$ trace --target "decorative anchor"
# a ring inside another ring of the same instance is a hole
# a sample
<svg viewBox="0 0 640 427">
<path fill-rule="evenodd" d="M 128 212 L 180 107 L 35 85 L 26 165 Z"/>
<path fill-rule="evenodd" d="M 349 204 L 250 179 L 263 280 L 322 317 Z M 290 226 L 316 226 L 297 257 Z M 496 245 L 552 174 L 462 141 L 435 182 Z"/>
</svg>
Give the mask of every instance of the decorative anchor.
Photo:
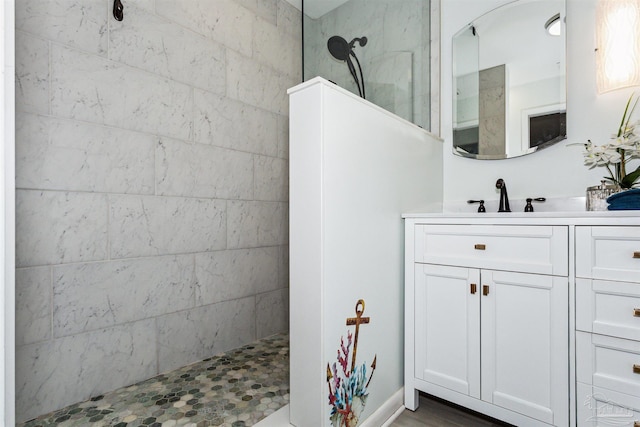
<svg viewBox="0 0 640 427">
<path fill-rule="evenodd" d="M 371 372 L 367 381 L 366 367 L 363 363 L 360 367 L 356 367 L 357 349 L 360 325 L 370 323 L 370 318 L 363 316 L 365 308 L 365 300 L 359 299 L 355 306 L 356 317 L 346 319 L 346 326 L 355 326 L 355 334 L 347 333 L 347 343 L 342 336 L 337 354 L 338 362 L 333 364 L 333 369 L 328 362 L 326 373 L 329 395 L 329 404 L 332 408 L 330 419 L 333 427 L 356 427 L 360 415 L 364 409 L 368 394 L 368 388 L 377 366 L 377 358 L 375 354 L 371 368 Z M 348 355 L 352 347 L 351 368 L 348 367 Z"/>
<path fill-rule="evenodd" d="M 331 383 L 331 379 L 333 379 L 333 375 L 331 371 L 331 369 L 329 363 L 327 363 L 327 382 L 330 396 L 334 394 L 334 390 L 332 390 Z"/>
<path fill-rule="evenodd" d="M 369 317 L 362 317 L 365 307 L 365 303 L 363 299 L 359 299 L 356 304 L 355 308 L 356 316 L 355 318 L 346 318 L 346 325 L 349 326 L 355 325 L 355 330 L 353 352 L 352 356 L 351 369 L 352 373 L 355 369 L 356 365 L 356 357 L 358 341 L 359 329 L 360 324 L 367 324 L 371 321 Z"/>
</svg>

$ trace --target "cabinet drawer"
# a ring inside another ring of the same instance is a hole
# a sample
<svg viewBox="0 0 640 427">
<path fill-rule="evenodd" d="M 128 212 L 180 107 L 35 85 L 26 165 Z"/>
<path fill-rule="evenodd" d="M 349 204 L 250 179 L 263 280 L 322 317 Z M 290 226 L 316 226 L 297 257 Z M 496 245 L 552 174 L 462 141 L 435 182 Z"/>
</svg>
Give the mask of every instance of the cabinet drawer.
<svg viewBox="0 0 640 427">
<path fill-rule="evenodd" d="M 635 226 L 617 227 L 588 227 L 576 227 L 576 276 L 588 278 L 628 281 L 640 281 L 640 227 Z"/>
<path fill-rule="evenodd" d="M 578 330 L 640 341 L 640 283 L 618 282 L 577 278 L 576 283 L 576 326 Z"/>
<path fill-rule="evenodd" d="M 606 426 L 633 427 L 640 427 L 640 397 L 625 395 L 615 391 L 603 389 L 586 384 L 577 383 L 577 426 L 582 427 L 591 426 L 595 427 Z"/>
<path fill-rule="evenodd" d="M 627 395 L 640 396 L 640 343 L 635 341 L 621 339 L 607 336 L 576 332 L 576 345 L 577 361 L 576 372 L 578 381 L 608 390 L 613 390 Z"/>
<path fill-rule="evenodd" d="M 564 226 L 496 226 L 474 225 L 417 225 L 415 240 L 415 262 L 428 263 L 511 271 L 558 275 L 566 276 L 568 272 L 568 229 Z"/>
</svg>

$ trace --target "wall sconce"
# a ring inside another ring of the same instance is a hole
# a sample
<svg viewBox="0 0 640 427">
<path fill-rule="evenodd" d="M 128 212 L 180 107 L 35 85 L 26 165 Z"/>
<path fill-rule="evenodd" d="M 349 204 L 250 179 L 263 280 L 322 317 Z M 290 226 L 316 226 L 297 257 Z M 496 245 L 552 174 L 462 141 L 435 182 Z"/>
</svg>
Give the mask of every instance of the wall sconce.
<svg viewBox="0 0 640 427">
<path fill-rule="evenodd" d="M 597 45 L 596 60 L 598 93 L 601 93 L 629 86 L 640 85 L 640 0 L 598 0 L 596 16 L 596 41 Z"/>
</svg>

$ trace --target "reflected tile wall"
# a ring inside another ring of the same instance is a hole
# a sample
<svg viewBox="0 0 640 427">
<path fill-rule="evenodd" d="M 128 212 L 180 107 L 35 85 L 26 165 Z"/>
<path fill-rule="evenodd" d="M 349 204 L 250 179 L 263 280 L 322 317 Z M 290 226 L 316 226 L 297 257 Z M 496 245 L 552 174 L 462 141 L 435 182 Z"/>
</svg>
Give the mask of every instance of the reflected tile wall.
<svg viewBox="0 0 640 427">
<path fill-rule="evenodd" d="M 16 222 L 16 269 L 17 419 L 21 421 L 193 362 L 288 327 L 288 99 L 285 90 L 301 81 L 301 13 L 284 0 L 139 0 L 125 6 L 123 22 L 115 21 L 110 14 L 111 0 L 21 0 L 16 3 Z"/>
</svg>

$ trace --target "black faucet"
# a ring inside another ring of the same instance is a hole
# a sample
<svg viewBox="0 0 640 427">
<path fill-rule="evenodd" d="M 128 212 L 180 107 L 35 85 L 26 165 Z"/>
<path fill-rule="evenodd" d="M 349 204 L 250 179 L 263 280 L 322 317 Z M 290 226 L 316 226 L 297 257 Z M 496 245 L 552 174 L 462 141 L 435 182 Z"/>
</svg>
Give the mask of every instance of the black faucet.
<svg viewBox="0 0 640 427">
<path fill-rule="evenodd" d="M 496 183 L 496 188 L 500 189 L 500 200 L 498 212 L 511 212 L 508 199 L 506 184 L 502 178 L 499 178 Z"/>
</svg>

